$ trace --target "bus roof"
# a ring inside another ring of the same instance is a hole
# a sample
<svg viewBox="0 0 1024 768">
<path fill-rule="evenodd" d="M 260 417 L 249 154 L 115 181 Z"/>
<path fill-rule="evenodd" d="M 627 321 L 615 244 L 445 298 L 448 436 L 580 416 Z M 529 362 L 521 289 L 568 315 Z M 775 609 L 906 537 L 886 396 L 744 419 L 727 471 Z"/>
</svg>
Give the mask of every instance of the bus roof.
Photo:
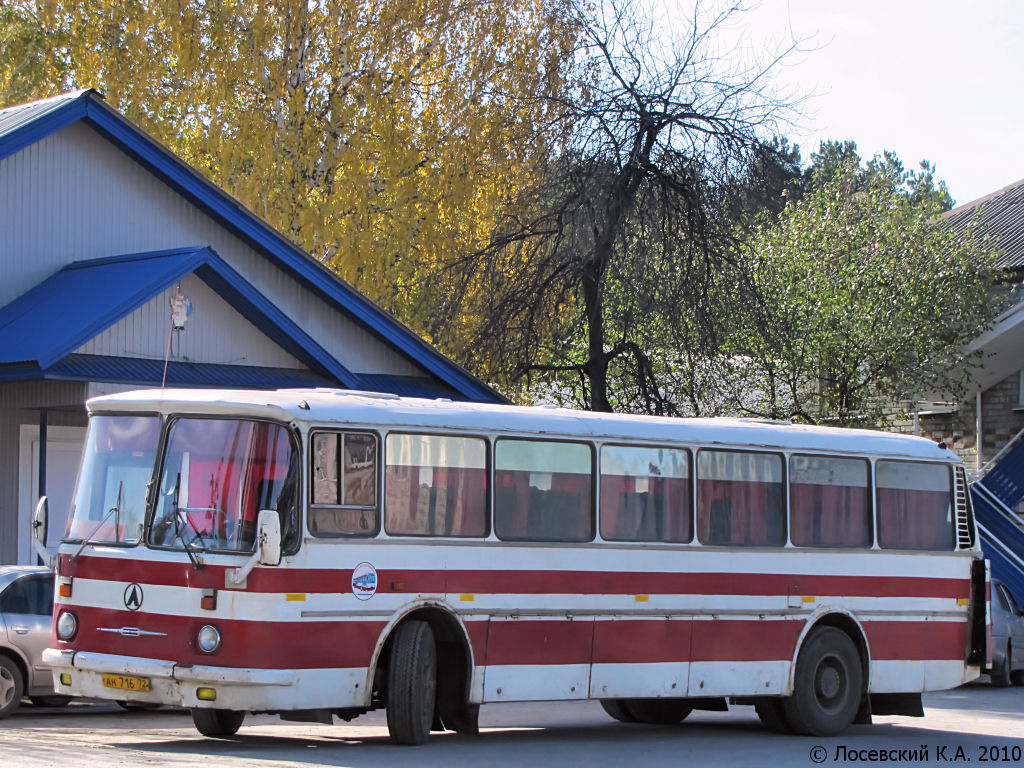
<svg viewBox="0 0 1024 768">
<path fill-rule="evenodd" d="M 359 425 L 433 430 L 456 429 L 482 432 L 561 436 L 606 440 L 668 441 L 733 447 L 750 446 L 793 451 L 807 450 L 960 461 L 955 453 L 928 439 L 910 435 L 862 429 L 836 428 L 732 418 L 683 418 L 601 413 L 546 406 L 517 406 L 402 397 L 390 394 L 338 389 L 226 390 L 196 389 L 135 390 L 91 399 L 87 403 L 90 414 L 140 412 L 254 417 L 316 425 Z"/>
</svg>

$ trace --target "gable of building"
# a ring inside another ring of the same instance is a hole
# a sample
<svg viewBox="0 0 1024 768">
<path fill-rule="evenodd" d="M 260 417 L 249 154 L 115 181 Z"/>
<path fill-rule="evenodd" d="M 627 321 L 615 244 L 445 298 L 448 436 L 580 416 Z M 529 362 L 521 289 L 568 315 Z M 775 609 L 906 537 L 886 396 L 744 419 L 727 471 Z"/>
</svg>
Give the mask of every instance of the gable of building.
<svg viewBox="0 0 1024 768">
<path fill-rule="evenodd" d="M 405 390 L 417 388 L 457 399 L 502 400 L 501 396 L 449 360 L 294 245 L 111 108 L 94 91 L 85 91 L 0 112 L 0 214 L 4 219 L 5 236 L 0 239 L 0 264 L 8 278 L 0 282 L 0 307 L 6 305 L 72 262 L 191 246 L 208 247 L 313 340 L 358 383 L 372 379 L 377 387 Z"/>
</svg>

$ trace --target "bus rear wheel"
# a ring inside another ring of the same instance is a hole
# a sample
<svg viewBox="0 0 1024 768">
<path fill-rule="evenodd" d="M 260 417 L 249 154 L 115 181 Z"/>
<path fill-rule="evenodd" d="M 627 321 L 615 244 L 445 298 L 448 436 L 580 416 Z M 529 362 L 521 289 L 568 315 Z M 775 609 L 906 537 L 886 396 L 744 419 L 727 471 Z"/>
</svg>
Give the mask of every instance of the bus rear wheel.
<svg viewBox="0 0 1024 768">
<path fill-rule="evenodd" d="M 630 723 L 637 722 L 635 717 L 629 711 L 626 705 L 626 700 L 622 699 L 601 699 L 600 703 L 605 712 L 614 719 L 621 722 Z"/>
<path fill-rule="evenodd" d="M 199 733 L 208 737 L 230 737 L 237 733 L 245 717 L 245 713 L 240 711 L 217 709 L 191 709 L 191 715 L 195 726 Z"/>
<path fill-rule="evenodd" d="M 407 745 L 423 744 L 428 738 L 433 720 L 436 696 L 437 670 L 436 644 L 431 628 L 425 621 L 410 620 L 399 626 L 394 636 L 389 663 L 386 714 L 389 733 L 396 743 Z"/>
<path fill-rule="evenodd" d="M 863 688 L 863 672 L 859 654 L 852 640 L 842 631 L 833 627 L 821 627 L 812 631 L 800 652 L 797 662 L 793 695 L 781 702 L 786 722 L 797 733 L 822 737 L 839 734 L 852 723 L 858 711 Z"/>
<path fill-rule="evenodd" d="M 624 701 L 624 706 L 635 722 L 650 724 L 667 725 L 678 724 L 692 712 L 692 708 L 685 699 L 654 698 L 652 699 L 629 699 Z"/>
</svg>

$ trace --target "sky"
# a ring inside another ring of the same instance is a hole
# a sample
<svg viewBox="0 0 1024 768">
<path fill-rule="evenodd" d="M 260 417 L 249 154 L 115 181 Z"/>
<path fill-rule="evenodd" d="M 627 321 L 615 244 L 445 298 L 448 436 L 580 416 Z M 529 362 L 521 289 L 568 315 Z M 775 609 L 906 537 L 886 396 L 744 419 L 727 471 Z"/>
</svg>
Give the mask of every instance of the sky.
<svg viewBox="0 0 1024 768">
<path fill-rule="evenodd" d="M 799 144 L 804 162 L 823 139 L 852 139 L 865 159 L 885 149 L 894 151 L 908 168 L 925 158 L 935 164 L 937 178 L 945 180 L 957 204 L 968 203 L 1024 178 L 1024 0 L 762 0 L 756 8 L 740 17 L 739 24 L 749 22 L 750 41 L 764 41 L 765 46 L 792 33 L 806 50 L 791 56 L 777 72 L 778 86 L 785 91 L 792 89 L 811 96 L 796 125 L 785 133 Z M 693 6 L 681 0 L 679 6 Z"/>
</svg>

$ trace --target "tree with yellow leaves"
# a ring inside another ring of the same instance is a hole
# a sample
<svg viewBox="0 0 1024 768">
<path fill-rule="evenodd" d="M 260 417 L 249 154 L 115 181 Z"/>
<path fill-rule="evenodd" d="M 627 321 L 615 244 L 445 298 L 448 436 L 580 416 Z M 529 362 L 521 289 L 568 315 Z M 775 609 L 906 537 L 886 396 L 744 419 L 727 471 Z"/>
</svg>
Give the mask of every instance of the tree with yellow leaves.
<svg viewBox="0 0 1024 768">
<path fill-rule="evenodd" d="M 116 107 L 373 299 L 421 332 L 428 330 L 429 290 L 439 301 L 454 290 L 473 292 L 474 286 L 453 286 L 454 275 L 438 278 L 437 266 L 480 247 L 490 237 L 499 212 L 540 174 L 549 143 L 559 141 L 559 94 L 572 85 L 574 26 L 562 0 L 98 0 L 9 0 L 0 11 L 0 100 L 7 105 L 80 87 L 96 87 Z M 464 344 L 458 324 L 448 326 L 446 339 L 430 339 L 450 351 Z"/>
</svg>

